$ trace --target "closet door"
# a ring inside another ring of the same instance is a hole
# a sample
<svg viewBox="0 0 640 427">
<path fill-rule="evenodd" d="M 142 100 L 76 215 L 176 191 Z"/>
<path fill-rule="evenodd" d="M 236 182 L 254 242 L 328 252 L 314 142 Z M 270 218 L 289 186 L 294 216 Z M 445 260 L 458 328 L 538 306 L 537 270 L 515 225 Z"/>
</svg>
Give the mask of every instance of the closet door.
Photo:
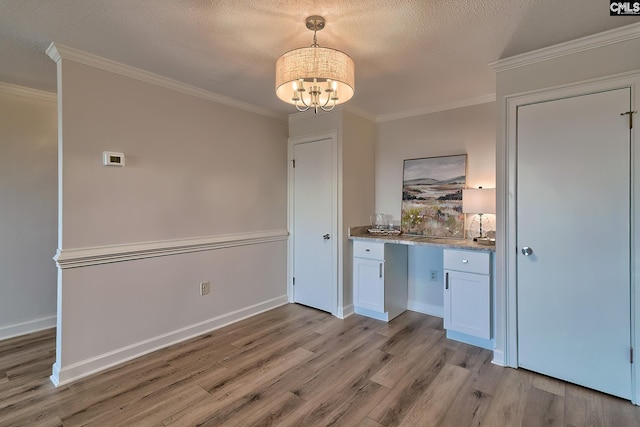
<svg viewBox="0 0 640 427">
<path fill-rule="evenodd" d="M 295 302 L 333 313 L 337 306 L 337 278 L 334 273 L 333 265 L 337 257 L 337 240 L 333 234 L 332 217 L 336 208 L 333 181 L 332 140 L 330 139 L 294 144 L 294 156 L 295 162 L 293 184 L 294 189 L 293 230 L 294 253 L 293 258 L 294 289 L 293 293 Z"/>
<path fill-rule="evenodd" d="M 517 275 L 518 365 L 524 368 L 628 399 L 631 397 L 630 319 L 630 136 L 628 118 L 619 114 L 630 110 L 631 91 L 627 88 L 518 107 L 517 162 Z"/>
</svg>

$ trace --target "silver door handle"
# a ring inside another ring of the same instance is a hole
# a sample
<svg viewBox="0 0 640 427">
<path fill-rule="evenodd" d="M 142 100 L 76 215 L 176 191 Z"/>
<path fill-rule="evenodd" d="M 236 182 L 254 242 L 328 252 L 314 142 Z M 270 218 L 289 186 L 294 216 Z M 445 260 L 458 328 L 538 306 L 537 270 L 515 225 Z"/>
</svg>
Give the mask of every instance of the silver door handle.
<svg viewBox="0 0 640 427">
<path fill-rule="evenodd" d="M 330 239 L 330 235 L 328 234 L 324 234 L 323 237 L 324 240 L 328 240 Z"/>
<path fill-rule="evenodd" d="M 521 251 L 524 256 L 529 256 L 533 254 L 533 250 L 529 247 L 526 247 L 526 246 L 522 248 Z"/>
</svg>

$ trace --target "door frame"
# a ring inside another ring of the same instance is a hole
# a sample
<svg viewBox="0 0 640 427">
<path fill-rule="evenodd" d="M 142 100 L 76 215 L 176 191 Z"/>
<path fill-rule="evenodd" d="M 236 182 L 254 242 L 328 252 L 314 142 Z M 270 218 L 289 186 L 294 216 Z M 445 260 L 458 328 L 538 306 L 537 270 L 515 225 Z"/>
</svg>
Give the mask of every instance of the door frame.
<svg viewBox="0 0 640 427">
<path fill-rule="evenodd" d="M 288 164 L 287 171 L 288 191 L 287 225 L 289 232 L 289 236 L 287 244 L 287 296 L 290 303 L 294 303 L 294 289 L 293 284 L 294 262 L 294 208 L 295 204 L 294 195 L 294 187 L 295 183 L 293 167 L 294 149 L 296 144 L 310 143 L 330 139 L 332 156 L 331 160 L 332 192 L 332 201 L 333 205 L 331 233 L 332 239 L 332 298 L 333 304 L 331 310 L 331 314 L 339 317 L 343 284 L 339 277 L 339 245 L 340 237 L 338 233 L 339 227 L 339 213 L 341 209 L 341 198 L 339 185 L 338 150 L 338 134 L 336 130 L 288 138 Z"/>
<path fill-rule="evenodd" d="M 518 368 L 517 327 L 517 227 L 516 221 L 517 173 L 517 112 L 519 106 L 622 88 L 630 88 L 632 110 L 638 110 L 640 97 L 640 71 L 636 71 L 518 94 L 505 97 L 502 106 L 506 126 L 501 130 L 505 147 L 498 147 L 497 154 L 498 174 L 502 169 L 502 178 L 497 181 L 497 215 L 503 219 L 496 222 L 498 237 L 496 251 L 498 255 L 496 268 L 497 291 L 496 348 L 494 354 L 494 363 L 514 368 Z M 631 200 L 630 237 L 631 261 L 630 267 L 631 287 L 630 291 L 631 307 L 631 345 L 635 350 L 634 362 L 631 367 L 632 401 L 635 405 L 640 402 L 640 359 L 638 355 L 640 348 L 640 315 L 636 315 L 640 305 L 636 303 L 640 297 L 640 218 L 640 148 L 636 146 L 640 140 L 640 112 L 634 115 L 634 127 L 631 132 Z"/>
</svg>

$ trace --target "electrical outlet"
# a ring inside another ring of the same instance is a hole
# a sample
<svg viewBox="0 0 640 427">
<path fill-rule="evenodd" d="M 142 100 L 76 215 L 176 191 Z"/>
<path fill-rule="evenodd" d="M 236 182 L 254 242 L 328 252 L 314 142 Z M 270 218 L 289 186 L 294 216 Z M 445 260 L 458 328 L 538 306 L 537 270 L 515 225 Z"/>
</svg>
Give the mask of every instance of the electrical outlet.
<svg viewBox="0 0 640 427">
<path fill-rule="evenodd" d="M 206 282 L 201 282 L 200 285 L 200 295 L 202 296 L 206 295 L 210 293 L 210 282 L 208 281 Z"/>
<path fill-rule="evenodd" d="M 433 281 L 437 281 L 437 270 L 431 270 L 430 273 L 430 280 Z"/>
</svg>

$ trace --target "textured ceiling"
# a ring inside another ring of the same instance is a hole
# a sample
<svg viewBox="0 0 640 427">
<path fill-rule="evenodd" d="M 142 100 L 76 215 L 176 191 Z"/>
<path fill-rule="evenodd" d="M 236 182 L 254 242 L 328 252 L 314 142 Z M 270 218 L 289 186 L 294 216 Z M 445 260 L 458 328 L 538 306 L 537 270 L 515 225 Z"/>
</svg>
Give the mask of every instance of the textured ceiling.
<svg viewBox="0 0 640 427">
<path fill-rule="evenodd" d="M 356 66 L 356 93 L 348 105 L 370 117 L 381 118 L 433 108 L 440 105 L 495 93 L 495 76 L 487 64 L 492 61 L 622 26 L 640 22 L 640 17 L 610 17 L 606 0 L 217 0 L 55 0 L 0 0 L 0 81 L 51 91 L 55 91 L 55 65 L 45 54 L 46 46 L 53 41 L 284 114 L 292 113 L 292 107 L 277 100 L 274 91 L 274 63 L 286 51 L 312 44 L 312 33 L 305 28 L 304 19 L 317 13 L 327 19 L 327 27 L 317 34 L 319 45 L 343 50 L 354 59 Z"/>
</svg>

